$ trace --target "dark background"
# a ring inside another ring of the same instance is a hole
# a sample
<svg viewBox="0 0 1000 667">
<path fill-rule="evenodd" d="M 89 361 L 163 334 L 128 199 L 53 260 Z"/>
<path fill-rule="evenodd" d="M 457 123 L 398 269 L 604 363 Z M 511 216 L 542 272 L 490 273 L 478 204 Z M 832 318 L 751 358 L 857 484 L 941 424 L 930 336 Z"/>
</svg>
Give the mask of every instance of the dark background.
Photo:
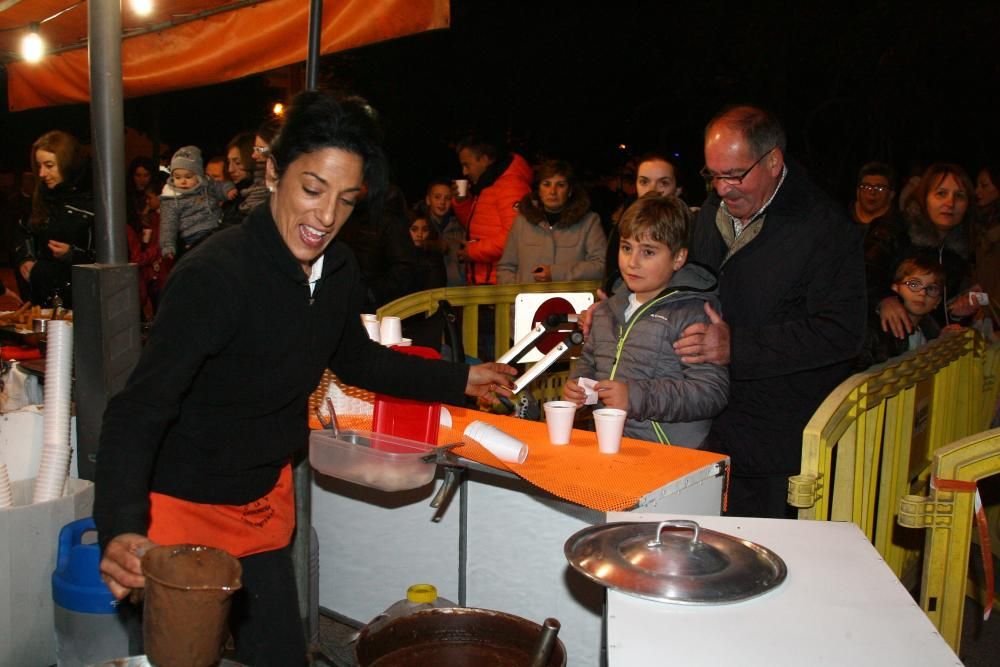
<svg viewBox="0 0 1000 667">
<path fill-rule="evenodd" d="M 420 197 L 426 180 L 435 175 L 455 176 L 459 166 L 449 145 L 470 129 L 504 138 L 530 158 L 546 155 L 567 156 L 587 172 L 614 170 L 628 154 L 659 148 L 678 156 L 689 196 L 697 204 L 703 124 L 722 106 L 736 101 L 763 104 L 780 115 L 789 134 L 790 153 L 838 197 L 850 198 L 858 165 L 870 159 L 888 160 L 904 175 L 913 163 L 952 159 L 972 170 L 997 157 L 1000 68 L 1000 2 L 919 3 L 890 1 L 860 2 L 495 2 L 452 0 L 452 28 L 324 57 L 320 73 L 325 85 L 365 95 L 379 111 L 395 176 L 409 198 Z M 201 146 L 206 156 L 220 152 L 235 132 L 256 128 L 283 94 L 274 77 L 255 76 L 229 83 L 126 101 L 126 124 L 147 134 L 159 131 L 161 141 L 174 148 L 190 142 Z M 56 126 L 89 140 L 88 107 L 74 106 L 0 114 L 3 167 L 23 169 L 32 140 Z"/>
</svg>

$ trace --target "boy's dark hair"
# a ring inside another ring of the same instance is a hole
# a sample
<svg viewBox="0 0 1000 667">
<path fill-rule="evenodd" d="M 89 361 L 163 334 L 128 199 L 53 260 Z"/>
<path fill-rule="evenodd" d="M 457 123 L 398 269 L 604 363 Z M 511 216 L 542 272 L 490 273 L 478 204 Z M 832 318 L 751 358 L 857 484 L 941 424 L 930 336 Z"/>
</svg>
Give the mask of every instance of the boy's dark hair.
<svg viewBox="0 0 1000 667">
<path fill-rule="evenodd" d="M 883 162 L 873 161 L 865 164 L 860 168 L 857 177 L 857 184 L 860 185 L 865 176 L 882 176 L 887 180 L 891 189 L 895 190 L 896 182 L 895 171 L 891 166 Z"/>
<path fill-rule="evenodd" d="M 437 186 L 447 186 L 450 191 L 451 185 L 451 180 L 447 178 L 443 177 L 435 177 L 429 181 L 424 194 L 430 194 L 433 188 Z"/>
<path fill-rule="evenodd" d="M 335 148 L 360 156 L 363 161 L 363 175 L 368 188 L 367 198 L 373 208 L 380 206 L 387 190 L 388 176 L 388 164 L 379 142 L 380 138 L 375 112 L 363 99 L 356 97 L 338 99 L 325 92 L 305 91 L 296 96 L 287 112 L 282 129 L 272 143 L 270 153 L 279 177 L 283 176 L 289 165 L 302 155 L 327 148 Z"/>
<path fill-rule="evenodd" d="M 691 221 L 690 209 L 675 196 L 663 196 L 652 190 L 634 202 L 623 214 L 619 224 L 620 238 L 638 239 L 647 234 L 652 240 L 665 244 L 674 254 L 688 247 L 689 232 Z"/>
<path fill-rule="evenodd" d="M 918 273 L 925 273 L 933 275 L 940 283 L 944 282 L 946 275 L 945 270 L 942 264 L 931 256 L 925 255 L 915 255 L 902 260 L 896 269 L 894 277 L 894 283 L 898 283 L 905 279 L 906 275 L 912 275 Z"/>
</svg>

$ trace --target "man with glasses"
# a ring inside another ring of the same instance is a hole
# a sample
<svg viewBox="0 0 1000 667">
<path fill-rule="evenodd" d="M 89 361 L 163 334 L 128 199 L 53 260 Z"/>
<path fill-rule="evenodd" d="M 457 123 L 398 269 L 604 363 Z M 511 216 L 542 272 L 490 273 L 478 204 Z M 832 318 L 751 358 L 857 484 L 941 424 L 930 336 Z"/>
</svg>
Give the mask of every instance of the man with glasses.
<svg viewBox="0 0 1000 667">
<path fill-rule="evenodd" d="M 823 194 L 797 165 L 785 164 L 785 133 L 773 115 L 756 107 L 740 106 L 724 110 L 709 122 L 705 134 L 705 166 L 701 173 L 714 190 L 699 212 L 690 253 L 691 259 L 715 269 L 719 278 L 722 314 L 706 308 L 711 323 L 691 325 L 674 345 L 684 363 L 716 363 L 730 366 L 731 390 L 728 406 L 716 419 L 702 448 L 730 455 L 732 462 L 728 513 L 742 516 L 791 517 L 795 514 L 785 503 L 788 476 L 799 472 L 803 428 L 819 404 L 848 375 L 863 338 L 865 323 L 865 285 L 860 239 L 840 207 Z"/>
<path fill-rule="evenodd" d="M 851 210 L 851 214 L 854 222 L 869 229 L 873 228 L 872 223 L 893 213 L 893 201 L 895 194 L 893 184 L 894 180 L 894 172 L 889 165 L 879 162 L 869 162 L 862 166 L 858 173 L 856 197 Z"/>
</svg>

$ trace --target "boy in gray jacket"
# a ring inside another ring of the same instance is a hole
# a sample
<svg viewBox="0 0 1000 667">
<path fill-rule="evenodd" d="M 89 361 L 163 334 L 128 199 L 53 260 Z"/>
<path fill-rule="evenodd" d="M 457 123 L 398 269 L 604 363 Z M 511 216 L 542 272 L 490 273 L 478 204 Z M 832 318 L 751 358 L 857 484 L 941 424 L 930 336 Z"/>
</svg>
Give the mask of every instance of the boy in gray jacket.
<svg viewBox="0 0 1000 667">
<path fill-rule="evenodd" d="M 627 209 L 620 222 L 620 244 L 618 258 L 624 286 L 593 310 L 590 333 L 572 378 L 564 385 L 563 398 L 582 406 L 587 394 L 577 378 L 598 380 L 594 388 L 602 405 L 626 410 L 625 437 L 695 448 L 701 444 L 710 429 L 712 418 L 726 406 L 729 388 L 728 368 L 713 364 L 684 364 L 673 350 L 673 343 L 687 326 L 697 322 L 708 322 L 711 314 L 720 312 L 716 279 L 710 271 L 698 265 L 686 265 L 691 212 L 675 197 L 648 193 Z"/>
<path fill-rule="evenodd" d="M 201 151 L 195 146 L 184 146 L 173 155 L 170 165 L 171 176 L 161 193 L 160 224 L 160 244 L 163 257 L 171 258 L 193 248 L 215 231 L 219 224 L 222 200 L 235 198 L 237 194 L 235 186 L 229 181 L 220 182 L 206 178 L 203 169 Z"/>
</svg>

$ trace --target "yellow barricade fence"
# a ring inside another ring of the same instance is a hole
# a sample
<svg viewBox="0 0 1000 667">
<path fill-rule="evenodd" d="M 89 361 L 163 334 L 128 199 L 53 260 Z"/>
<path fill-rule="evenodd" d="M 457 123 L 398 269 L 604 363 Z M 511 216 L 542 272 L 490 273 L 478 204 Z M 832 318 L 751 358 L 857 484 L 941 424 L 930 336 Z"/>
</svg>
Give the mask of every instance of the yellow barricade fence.
<svg viewBox="0 0 1000 667">
<path fill-rule="evenodd" d="M 894 519 L 897 500 L 904 495 L 925 492 L 933 452 L 946 444 L 988 428 L 997 401 L 997 345 L 988 349 L 979 333 L 971 330 L 959 334 L 942 336 L 928 345 L 848 378 L 823 402 L 804 430 L 800 474 L 789 479 L 788 503 L 799 508 L 800 519 L 851 521 L 858 524 L 899 577 L 911 569 L 919 557 L 919 536 L 897 528 Z"/>
<path fill-rule="evenodd" d="M 926 528 L 920 604 L 946 641 L 958 653 L 962 633 L 963 617 L 975 501 L 973 489 L 963 487 L 1000 473 L 1000 429 L 994 429 L 960 440 L 935 452 L 932 470 L 935 481 L 928 495 L 907 495 L 900 499 L 898 505 L 898 523 L 909 528 Z"/>
</svg>

